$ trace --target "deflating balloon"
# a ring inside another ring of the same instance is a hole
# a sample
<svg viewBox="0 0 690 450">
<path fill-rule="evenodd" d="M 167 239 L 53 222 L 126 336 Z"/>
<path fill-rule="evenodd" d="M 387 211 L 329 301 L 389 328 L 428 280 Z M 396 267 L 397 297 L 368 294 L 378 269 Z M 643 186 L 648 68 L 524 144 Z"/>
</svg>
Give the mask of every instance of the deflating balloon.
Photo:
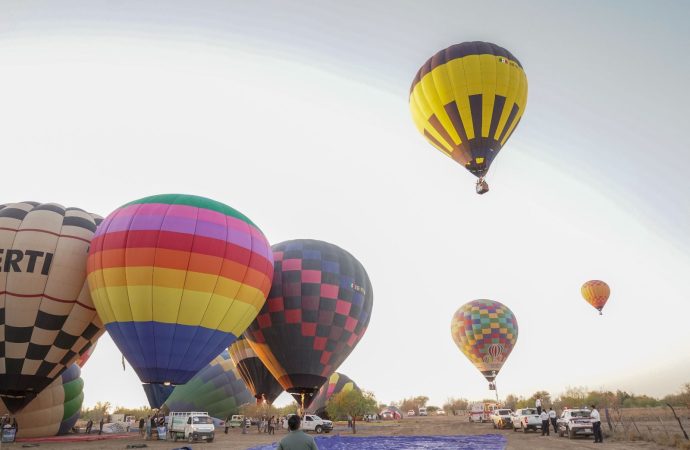
<svg viewBox="0 0 690 450">
<path fill-rule="evenodd" d="M 348 252 L 330 243 L 314 240 L 295 240 L 273 245 L 275 268 L 272 287 L 267 301 L 260 313 L 245 333 L 249 344 L 280 384 L 301 404 L 308 407 L 318 389 L 341 364 L 363 336 L 370 319 L 373 302 L 373 293 L 370 280 L 362 264 Z"/>
<path fill-rule="evenodd" d="M 524 112 L 527 100 L 527 78 L 519 61 L 509 51 L 494 44 L 485 42 L 463 42 L 449 47 L 436 53 L 418 71 L 411 85 L 409 103 L 414 122 L 418 129 L 432 145 L 464 167 L 477 177 L 484 177 L 493 161 L 514 131 Z"/>
<path fill-rule="evenodd" d="M 0 204 L 0 396 L 10 411 L 15 412 L 28 403 L 74 362 L 103 332 L 103 325 L 96 312 L 86 282 L 86 259 L 90 242 L 101 219 L 78 208 L 66 208 L 57 204 L 42 204 L 34 202 Z"/>
<path fill-rule="evenodd" d="M 489 382 L 493 382 L 496 376 L 514 347 L 518 336 L 518 325 L 515 317 L 511 310 L 500 302 L 489 300 L 475 300 L 460 307 L 454 315 L 451 321 L 451 334 L 456 344 L 465 355 L 485 377 Z"/>
<path fill-rule="evenodd" d="M 329 378 L 328 383 L 324 384 L 319 390 L 310 406 L 310 411 L 321 417 L 329 418 L 326 412 L 329 400 L 334 396 L 342 392 L 349 392 L 353 390 L 359 391 L 361 392 L 360 388 L 347 376 L 341 373 L 335 372 Z"/>
<path fill-rule="evenodd" d="M 96 308 L 113 340 L 143 382 L 156 385 L 147 387 L 147 392 L 165 395 L 166 386 L 186 383 L 202 368 L 231 344 L 249 325 L 263 305 L 270 287 L 273 270 L 272 254 L 267 240 L 257 226 L 237 210 L 216 201 L 197 196 L 170 194 L 149 197 L 126 204 L 109 215 L 100 226 L 91 246 L 88 259 L 89 284 Z M 156 409 L 162 405 L 151 403 Z"/>
<path fill-rule="evenodd" d="M 606 303 L 610 295 L 610 288 L 604 281 L 596 280 L 591 280 L 584 283 L 581 288 L 582 295 L 586 301 L 599 311 L 600 315 L 602 315 L 602 310 Z"/>
<path fill-rule="evenodd" d="M 258 357 L 243 335 L 234 342 L 228 349 L 231 358 L 241 377 L 244 381 L 247 387 L 259 404 L 264 401 L 270 405 L 283 391 L 282 387 Z"/>
<path fill-rule="evenodd" d="M 224 419 L 238 413 L 240 405 L 252 402 L 252 396 L 245 386 L 234 366 L 227 351 L 215 358 L 186 384 L 176 386 L 164 405 L 171 411 L 206 411 L 213 417 Z"/>
<path fill-rule="evenodd" d="M 80 375 L 80 367 L 73 363 L 62 375 L 55 380 L 35 398 L 19 412 L 14 415 L 19 428 L 18 433 L 18 438 L 31 438 L 44 437 L 67 434 L 75 425 L 79 417 L 83 400 L 83 381 Z M 0 415 L 7 413 L 3 409 L 3 405 L 0 401 Z"/>
</svg>

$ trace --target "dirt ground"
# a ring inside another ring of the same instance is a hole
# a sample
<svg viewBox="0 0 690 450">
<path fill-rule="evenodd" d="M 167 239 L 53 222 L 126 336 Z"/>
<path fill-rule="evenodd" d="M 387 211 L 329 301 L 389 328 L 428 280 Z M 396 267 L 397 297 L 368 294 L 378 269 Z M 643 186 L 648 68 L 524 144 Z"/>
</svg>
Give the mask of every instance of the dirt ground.
<svg viewBox="0 0 690 450">
<path fill-rule="evenodd" d="M 591 438 L 580 437 L 574 440 L 559 437 L 553 433 L 549 436 L 542 437 L 540 433 L 524 433 L 507 430 L 494 430 L 491 424 L 486 423 L 482 424 L 469 423 L 466 418 L 454 417 L 429 417 L 407 418 L 400 421 L 392 421 L 369 423 L 357 423 L 357 436 L 392 435 L 468 435 L 500 433 L 506 437 L 508 443 L 506 449 L 526 450 L 594 449 L 605 448 L 611 450 L 624 450 L 629 449 L 638 450 L 669 449 L 652 443 L 634 442 L 617 442 L 606 439 L 603 445 L 593 443 Z M 221 428 L 217 430 L 216 438 L 213 443 L 192 443 L 192 449 L 223 449 L 242 450 L 259 445 L 264 445 L 279 441 L 288 431 L 278 429 L 274 436 L 256 432 L 256 428 L 252 428 L 250 434 L 242 435 L 239 429 L 233 429 L 226 435 Z M 116 450 L 125 449 L 128 444 L 147 444 L 147 448 L 168 450 L 189 444 L 182 442 L 174 443 L 170 441 L 146 441 L 133 433 L 131 438 L 81 442 L 40 443 L 39 449 L 75 449 L 79 450 L 96 449 Z M 351 431 L 344 426 L 338 423 L 331 434 L 351 435 Z M 2 444 L 2 450 L 20 450 L 25 441 L 9 444 Z"/>
</svg>

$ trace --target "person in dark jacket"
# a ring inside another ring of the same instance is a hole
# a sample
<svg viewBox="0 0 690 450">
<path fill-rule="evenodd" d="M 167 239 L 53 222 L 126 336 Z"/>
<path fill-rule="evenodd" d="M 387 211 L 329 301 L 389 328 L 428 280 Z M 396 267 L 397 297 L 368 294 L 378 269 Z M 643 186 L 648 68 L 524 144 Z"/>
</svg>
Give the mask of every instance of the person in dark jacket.
<svg viewBox="0 0 690 450">
<path fill-rule="evenodd" d="M 101 419 L 99 423 L 99 435 L 101 435 L 103 430 L 104 420 L 104 419 L 102 416 Z"/>
</svg>

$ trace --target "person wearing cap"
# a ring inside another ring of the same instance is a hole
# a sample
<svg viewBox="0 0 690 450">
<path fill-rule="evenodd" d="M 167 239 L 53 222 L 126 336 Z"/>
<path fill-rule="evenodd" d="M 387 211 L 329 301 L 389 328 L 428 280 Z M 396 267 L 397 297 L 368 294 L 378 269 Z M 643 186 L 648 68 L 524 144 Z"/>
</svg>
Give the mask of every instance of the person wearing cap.
<svg viewBox="0 0 690 450">
<path fill-rule="evenodd" d="M 601 425 L 600 414 L 596 408 L 596 405 L 591 405 L 592 411 L 591 409 L 590 417 L 592 421 L 593 430 L 594 438 L 594 443 L 603 443 L 603 437 L 601 429 Z"/>
<path fill-rule="evenodd" d="M 298 415 L 291 415 L 288 421 L 289 434 L 282 439 L 278 445 L 277 450 L 318 450 L 318 448 L 313 437 L 308 435 L 299 429 L 301 420 Z"/>
<path fill-rule="evenodd" d="M 537 410 L 537 414 L 541 414 L 542 412 L 542 402 L 540 397 L 538 398 L 537 398 L 535 402 L 535 406 Z"/>
</svg>

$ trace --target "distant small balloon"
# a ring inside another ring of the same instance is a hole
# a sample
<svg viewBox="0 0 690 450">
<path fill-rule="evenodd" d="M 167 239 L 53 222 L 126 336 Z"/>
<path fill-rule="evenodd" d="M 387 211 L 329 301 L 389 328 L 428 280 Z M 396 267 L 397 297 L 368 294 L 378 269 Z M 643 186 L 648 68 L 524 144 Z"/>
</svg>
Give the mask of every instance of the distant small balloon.
<svg viewBox="0 0 690 450">
<path fill-rule="evenodd" d="M 602 311 L 610 295 L 610 288 L 604 281 L 596 280 L 591 280 L 584 283 L 581 288 L 582 295 L 586 301 L 599 311 L 599 315 L 603 315 Z"/>
</svg>

